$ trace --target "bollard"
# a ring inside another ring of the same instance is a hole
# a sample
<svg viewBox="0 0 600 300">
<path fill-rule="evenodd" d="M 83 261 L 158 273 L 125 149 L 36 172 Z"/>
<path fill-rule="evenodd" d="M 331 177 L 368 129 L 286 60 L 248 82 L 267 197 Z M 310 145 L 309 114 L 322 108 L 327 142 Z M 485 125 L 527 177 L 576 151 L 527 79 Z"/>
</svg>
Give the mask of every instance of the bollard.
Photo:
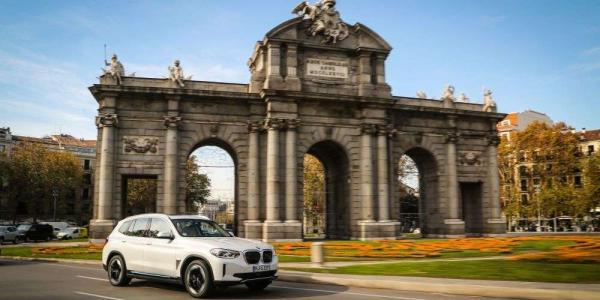
<svg viewBox="0 0 600 300">
<path fill-rule="evenodd" d="M 324 253 L 323 242 L 313 242 L 311 246 L 311 262 L 314 268 L 315 267 L 319 267 L 319 268 L 323 267 L 324 261 Z"/>
</svg>

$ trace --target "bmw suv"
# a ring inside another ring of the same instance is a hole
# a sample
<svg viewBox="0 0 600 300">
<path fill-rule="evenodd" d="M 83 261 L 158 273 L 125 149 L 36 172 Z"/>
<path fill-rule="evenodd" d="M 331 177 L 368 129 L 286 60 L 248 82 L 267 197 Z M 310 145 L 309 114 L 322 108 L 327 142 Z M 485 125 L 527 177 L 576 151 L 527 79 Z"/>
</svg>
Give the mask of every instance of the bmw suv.
<svg viewBox="0 0 600 300">
<path fill-rule="evenodd" d="M 107 272 L 110 283 L 115 286 L 126 286 L 133 278 L 168 281 L 183 284 L 190 295 L 197 298 L 207 297 L 214 291 L 216 286 L 244 284 L 251 290 L 262 290 L 275 280 L 278 266 L 278 259 L 272 246 L 262 242 L 234 237 L 215 223 L 204 217 L 187 215 L 171 216 L 163 214 L 145 214 L 129 217 L 120 221 L 109 236 L 103 250 L 102 258 L 103 266 Z"/>
</svg>

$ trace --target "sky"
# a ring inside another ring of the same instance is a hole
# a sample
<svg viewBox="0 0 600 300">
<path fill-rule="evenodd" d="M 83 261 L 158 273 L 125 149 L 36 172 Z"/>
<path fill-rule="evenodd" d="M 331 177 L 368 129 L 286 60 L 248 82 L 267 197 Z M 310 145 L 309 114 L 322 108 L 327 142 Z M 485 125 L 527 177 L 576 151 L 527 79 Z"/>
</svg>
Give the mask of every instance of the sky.
<svg viewBox="0 0 600 300">
<path fill-rule="evenodd" d="M 105 43 L 108 54 L 117 53 L 128 74 L 146 77 L 166 77 L 168 66 L 176 59 L 180 59 L 186 75 L 191 74 L 195 80 L 220 81 L 247 83 L 250 75 L 246 64 L 255 44 L 270 29 L 293 17 L 291 11 L 300 1 L 296 0 L 160 1 L 48 1 L 2 0 L 0 7 L 0 127 L 11 127 L 13 134 L 35 136 L 63 133 L 89 139 L 96 139 L 94 120 L 97 105 L 87 88 L 97 82 L 103 66 Z M 491 89 L 500 112 L 510 112 L 531 109 L 546 113 L 555 121 L 563 121 L 576 128 L 597 129 L 600 124 L 600 1 L 562 0 L 470 0 L 409 0 L 380 0 L 376 1 L 338 0 L 337 7 L 344 21 L 351 24 L 363 23 L 378 33 L 394 47 L 386 63 L 387 82 L 396 96 L 412 96 L 421 89 L 430 97 L 439 98 L 446 84 L 454 84 L 457 94 L 463 92 L 474 102 L 482 102 L 482 87 Z"/>
</svg>

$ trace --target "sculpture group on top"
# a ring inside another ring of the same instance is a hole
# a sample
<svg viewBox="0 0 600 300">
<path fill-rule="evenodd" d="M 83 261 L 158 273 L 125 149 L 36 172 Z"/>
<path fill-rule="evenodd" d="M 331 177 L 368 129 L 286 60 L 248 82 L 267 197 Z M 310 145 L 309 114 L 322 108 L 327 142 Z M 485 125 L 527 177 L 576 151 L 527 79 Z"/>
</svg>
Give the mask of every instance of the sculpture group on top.
<svg viewBox="0 0 600 300">
<path fill-rule="evenodd" d="M 305 20 L 309 20 L 311 23 L 307 30 L 307 34 L 313 36 L 320 34 L 324 36 L 321 42 L 324 43 L 335 43 L 343 40 L 349 36 L 349 31 L 348 26 L 344 23 L 340 17 L 340 13 L 335 8 L 336 0 L 321 0 L 312 5 L 307 2 L 303 2 L 296 6 L 292 12 L 293 14 L 297 14 Z"/>
<path fill-rule="evenodd" d="M 125 76 L 125 71 L 122 63 L 118 60 L 118 56 L 114 53 L 110 62 L 105 60 L 104 64 L 110 68 L 106 69 L 102 69 L 103 73 L 103 76 L 110 76 L 119 86 L 122 82 L 122 77 Z M 175 60 L 173 66 L 168 67 L 169 74 L 168 79 L 172 82 L 183 88 L 185 85 L 184 80 L 191 80 L 192 76 L 185 77 L 179 60 Z M 130 77 L 135 77 L 135 73 L 131 73 L 133 74 L 127 75 Z"/>
<path fill-rule="evenodd" d="M 470 98 L 463 92 L 459 95 L 458 99 L 454 96 L 455 88 L 453 85 L 448 84 L 445 88 L 440 99 L 440 100 L 444 101 L 459 102 L 466 103 L 470 103 Z M 496 104 L 492 97 L 492 91 L 489 89 L 484 89 L 483 101 L 483 105 L 484 105 L 482 110 L 486 112 L 496 112 L 497 110 Z M 428 99 L 427 94 L 423 91 L 417 91 L 415 98 L 420 99 Z"/>
<path fill-rule="evenodd" d="M 105 60 L 105 66 L 109 66 L 109 68 L 107 69 L 102 69 L 105 75 L 108 75 L 112 77 L 117 83 L 117 85 L 120 85 L 125 72 L 123 66 L 119 60 L 118 62 L 118 58 L 116 54 L 112 55 L 110 63 Z"/>
</svg>

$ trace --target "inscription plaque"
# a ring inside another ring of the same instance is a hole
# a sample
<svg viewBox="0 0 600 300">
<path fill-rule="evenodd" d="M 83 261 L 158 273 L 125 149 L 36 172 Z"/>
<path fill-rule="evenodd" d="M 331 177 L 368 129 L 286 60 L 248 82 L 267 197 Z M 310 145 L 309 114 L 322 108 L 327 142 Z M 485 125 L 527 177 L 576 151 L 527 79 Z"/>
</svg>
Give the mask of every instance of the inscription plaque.
<svg viewBox="0 0 600 300">
<path fill-rule="evenodd" d="M 348 78 L 348 61 L 339 60 L 321 59 L 310 58 L 306 60 L 306 75 L 328 78 L 344 79 Z"/>
</svg>

